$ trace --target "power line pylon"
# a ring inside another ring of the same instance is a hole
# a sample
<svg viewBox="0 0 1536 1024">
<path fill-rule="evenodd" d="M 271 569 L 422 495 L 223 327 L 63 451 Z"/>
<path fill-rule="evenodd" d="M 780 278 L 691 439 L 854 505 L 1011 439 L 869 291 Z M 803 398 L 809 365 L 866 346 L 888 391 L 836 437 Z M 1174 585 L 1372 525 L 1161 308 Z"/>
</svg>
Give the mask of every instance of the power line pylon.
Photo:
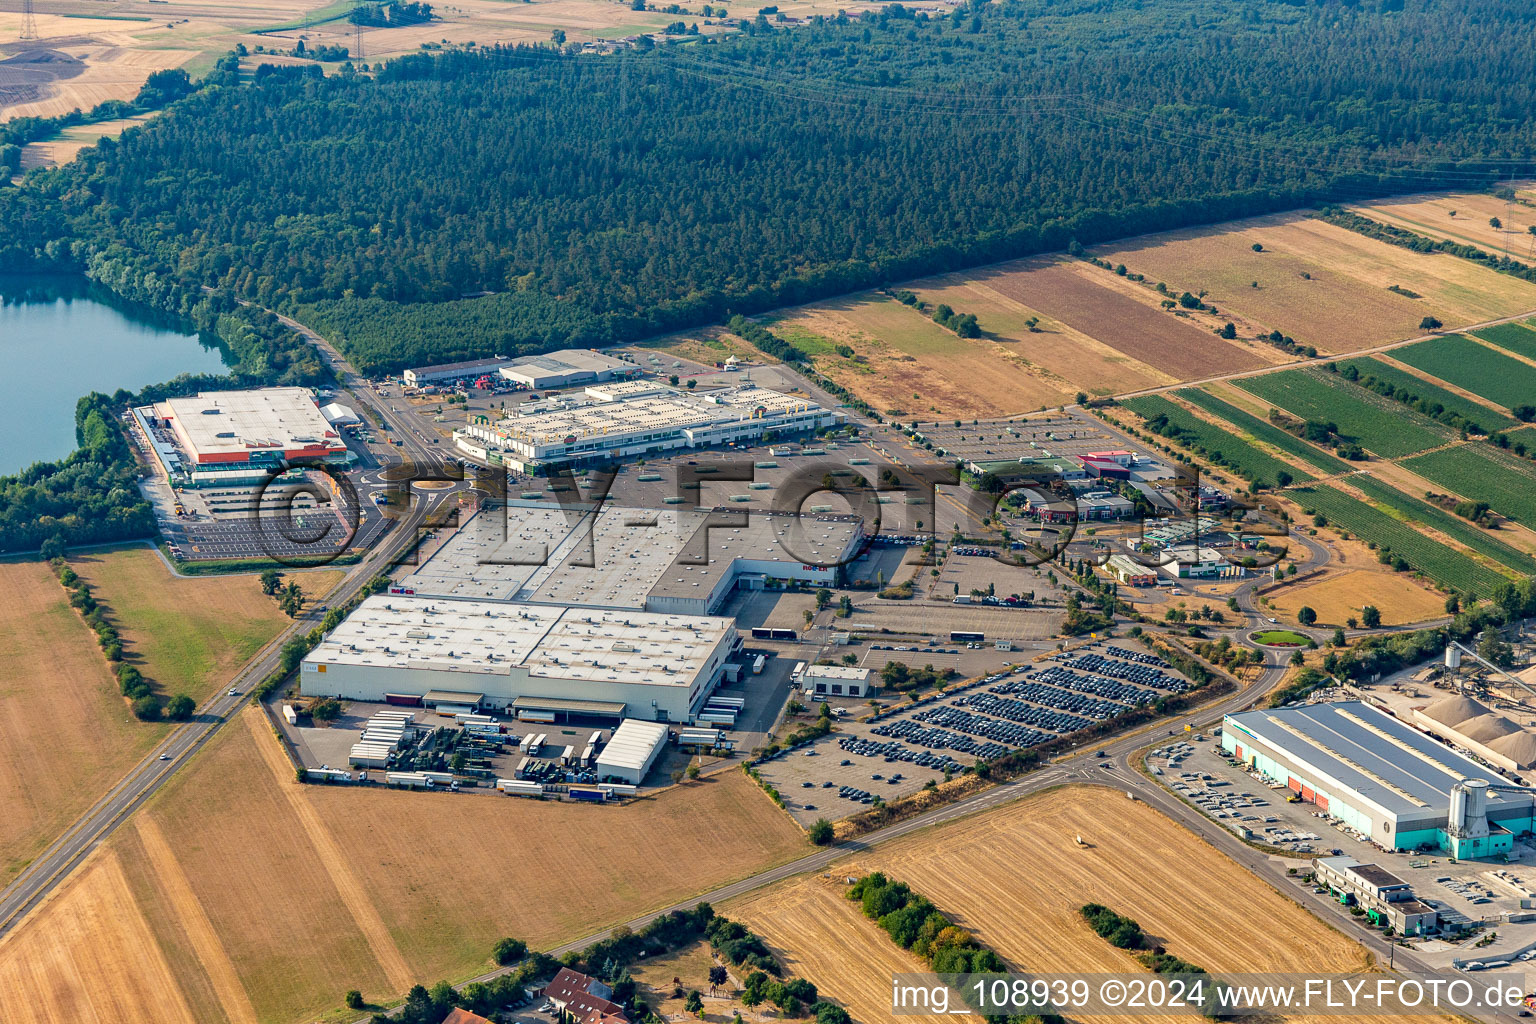
<svg viewBox="0 0 1536 1024">
<path fill-rule="evenodd" d="M 29 40 L 34 40 L 38 38 L 33 6 L 33 0 L 23 0 L 21 29 L 19 38 L 24 41 Z"/>
</svg>

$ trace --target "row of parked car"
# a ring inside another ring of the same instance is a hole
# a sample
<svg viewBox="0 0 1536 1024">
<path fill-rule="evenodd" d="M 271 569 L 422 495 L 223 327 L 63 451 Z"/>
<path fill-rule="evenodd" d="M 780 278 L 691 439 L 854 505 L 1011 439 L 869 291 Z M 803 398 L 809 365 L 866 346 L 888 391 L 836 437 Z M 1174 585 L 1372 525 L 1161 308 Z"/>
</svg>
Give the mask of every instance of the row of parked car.
<svg viewBox="0 0 1536 1024">
<path fill-rule="evenodd" d="M 1124 706 L 1090 696 L 1034 681 L 1015 680 L 989 688 L 989 694 L 999 697 L 1014 696 L 1055 711 L 1079 715 L 1094 721 L 1104 721 L 1126 711 Z"/>
<path fill-rule="evenodd" d="M 1060 666 L 1052 666 L 1035 675 L 1035 681 L 1105 698 L 1121 705 L 1140 706 L 1156 700 L 1159 695 L 1156 691 L 1097 676 L 1085 675 Z"/>
<path fill-rule="evenodd" d="M 979 743 L 968 735 L 957 735 L 924 723 L 928 715 L 937 714 L 950 709 L 935 708 L 906 719 L 879 726 L 872 730 L 877 735 L 904 740 L 915 745 L 932 750 L 953 750 L 981 759 L 986 760 L 1006 754 L 1010 748 L 994 742 Z"/>
<path fill-rule="evenodd" d="M 1067 660 L 1063 663 L 1068 667 L 1123 681 L 1170 691 L 1174 693 L 1182 693 L 1190 687 L 1186 681 L 1148 665 L 1134 664 L 1104 657 L 1095 653 L 1088 653 Z"/>
<path fill-rule="evenodd" d="M 882 743 L 857 737 L 841 737 L 838 742 L 843 750 L 863 756 L 880 757 L 889 762 L 897 761 L 914 764 L 938 771 L 960 771 L 963 767 L 958 761 L 946 754 L 934 754 L 927 751 L 916 751 L 895 740 Z"/>
</svg>

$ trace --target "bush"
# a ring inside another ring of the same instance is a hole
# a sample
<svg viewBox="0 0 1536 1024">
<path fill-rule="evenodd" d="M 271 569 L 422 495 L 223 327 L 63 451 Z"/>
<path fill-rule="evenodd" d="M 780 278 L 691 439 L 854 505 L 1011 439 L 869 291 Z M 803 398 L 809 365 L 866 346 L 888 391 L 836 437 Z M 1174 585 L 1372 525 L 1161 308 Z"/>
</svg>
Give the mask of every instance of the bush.
<svg viewBox="0 0 1536 1024">
<path fill-rule="evenodd" d="M 146 693 L 133 700 L 132 707 L 133 714 L 142 721 L 157 721 L 161 716 L 161 704 L 159 698 L 151 694 Z"/>
<path fill-rule="evenodd" d="M 165 714 L 168 719 L 179 721 L 187 721 L 195 711 L 195 702 L 188 696 L 184 694 L 178 694 L 170 699 L 165 708 Z"/>
<path fill-rule="evenodd" d="M 820 846 L 828 846 L 834 839 L 834 830 L 832 825 L 826 818 L 820 818 L 810 828 L 808 834 L 810 841 L 814 844 Z"/>
<path fill-rule="evenodd" d="M 363 1007 L 363 1000 L 361 992 L 355 988 L 347 992 L 344 998 L 345 1005 L 350 1009 L 357 1010 Z"/>
<path fill-rule="evenodd" d="M 508 937 L 497 941 L 493 948 L 493 957 L 497 963 L 503 966 L 521 961 L 527 954 L 527 943 L 517 939 Z"/>
</svg>

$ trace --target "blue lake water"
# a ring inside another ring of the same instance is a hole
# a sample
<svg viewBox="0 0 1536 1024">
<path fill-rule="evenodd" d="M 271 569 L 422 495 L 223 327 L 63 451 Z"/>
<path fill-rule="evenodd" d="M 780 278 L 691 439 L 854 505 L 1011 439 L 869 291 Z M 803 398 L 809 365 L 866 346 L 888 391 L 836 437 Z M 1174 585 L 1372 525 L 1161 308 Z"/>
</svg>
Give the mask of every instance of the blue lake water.
<svg viewBox="0 0 1536 1024">
<path fill-rule="evenodd" d="M 92 391 L 110 394 L 122 387 L 132 391 L 185 373 L 222 373 L 227 366 L 221 350 L 154 312 L 122 303 L 82 278 L 43 276 L 0 275 L 0 475 L 11 474 L 35 462 L 60 459 L 75 449 L 74 414 L 77 399 Z"/>
</svg>

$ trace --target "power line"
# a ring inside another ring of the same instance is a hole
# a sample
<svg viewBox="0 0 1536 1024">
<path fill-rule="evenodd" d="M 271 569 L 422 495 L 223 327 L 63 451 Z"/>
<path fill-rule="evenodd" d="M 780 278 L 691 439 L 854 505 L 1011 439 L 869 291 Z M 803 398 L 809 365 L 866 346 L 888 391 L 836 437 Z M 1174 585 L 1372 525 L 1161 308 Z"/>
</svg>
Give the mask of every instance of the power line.
<svg viewBox="0 0 1536 1024">
<path fill-rule="evenodd" d="M 23 0 L 20 40 L 34 40 L 38 38 L 33 6 L 33 0 Z"/>
</svg>

